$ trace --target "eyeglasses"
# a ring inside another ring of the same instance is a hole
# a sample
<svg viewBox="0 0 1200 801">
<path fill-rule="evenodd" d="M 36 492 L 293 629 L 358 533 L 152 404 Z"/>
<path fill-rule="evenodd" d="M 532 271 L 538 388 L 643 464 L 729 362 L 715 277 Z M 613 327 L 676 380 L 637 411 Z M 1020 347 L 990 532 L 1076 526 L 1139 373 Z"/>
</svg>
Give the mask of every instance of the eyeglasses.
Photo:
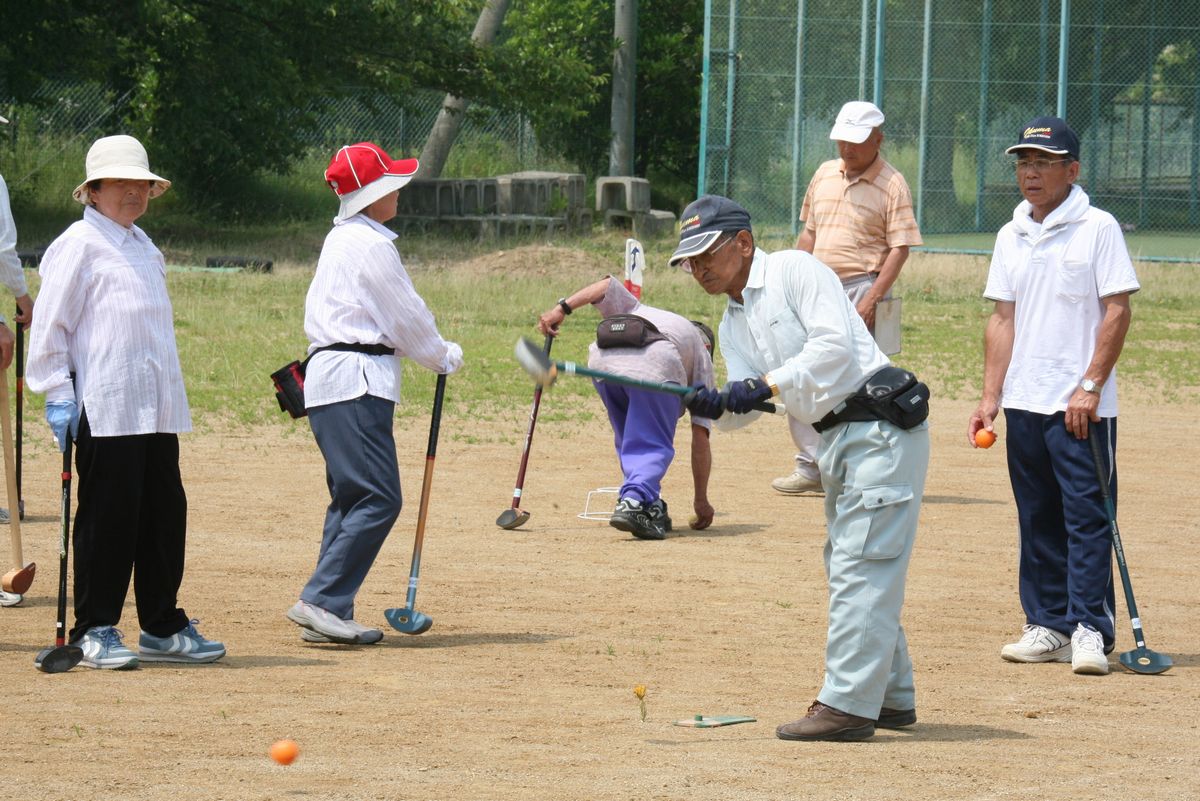
<svg viewBox="0 0 1200 801">
<path fill-rule="evenodd" d="M 1071 163 L 1072 159 L 1052 159 L 1039 158 L 1028 160 L 1015 160 L 1011 162 L 1015 171 L 1019 172 L 1031 170 L 1040 173 L 1045 171 L 1053 165 Z"/>
<path fill-rule="evenodd" d="M 705 253 L 696 255 L 683 260 L 680 264 L 681 269 L 685 272 L 690 274 L 694 272 L 694 267 L 700 267 L 701 265 L 697 263 L 697 259 L 704 257 L 705 263 L 728 243 L 737 237 L 734 235 L 730 235 L 718 245 Z"/>
</svg>

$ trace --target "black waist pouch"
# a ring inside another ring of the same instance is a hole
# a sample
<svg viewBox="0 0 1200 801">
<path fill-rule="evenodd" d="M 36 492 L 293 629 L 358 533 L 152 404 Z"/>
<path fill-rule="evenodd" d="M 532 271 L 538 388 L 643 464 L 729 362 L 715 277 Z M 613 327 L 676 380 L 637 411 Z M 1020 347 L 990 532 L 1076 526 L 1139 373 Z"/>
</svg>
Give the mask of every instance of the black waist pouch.
<svg viewBox="0 0 1200 801">
<path fill-rule="evenodd" d="M 348 351 L 364 353 L 371 355 L 394 355 L 395 349 L 381 344 L 336 343 L 318 348 L 302 361 L 293 361 L 276 371 L 270 374 L 275 390 L 277 400 L 281 409 L 295 419 L 307 416 L 304 395 L 304 382 L 308 361 L 321 351 Z"/>
<path fill-rule="evenodd" d="M 615 348 L 642 348 L 653 342 L 667 339 L 652 322 L 635 315 L 616 315 L 603 319 L 597 326 L 596 344 L 602 349 Z"/>
<path fill-rule="evenodd" d="M 813 425 L 819 433 L 841 422 L 885 420 L 905 430 L 913 428 L 927 419 L 929 410 L 928 402 L 930 395 L 928 387 L 911 372 L 890 364 L 871 376 L 856 394 L 846 400 L 844 408 L 839 411 L 832 412 Z"/>
</svg>

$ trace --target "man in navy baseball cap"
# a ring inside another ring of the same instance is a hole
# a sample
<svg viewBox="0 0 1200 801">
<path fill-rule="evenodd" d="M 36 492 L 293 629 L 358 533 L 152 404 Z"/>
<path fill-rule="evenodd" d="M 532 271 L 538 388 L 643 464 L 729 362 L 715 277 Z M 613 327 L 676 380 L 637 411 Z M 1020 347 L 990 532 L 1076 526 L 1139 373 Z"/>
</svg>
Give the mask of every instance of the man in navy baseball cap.
<svg viewBox="0 0 1200 801">
<path fill-rule="evenodd" d="M 1036 150 L 1057 155 L 1068 155 L 1074 162 L 1079 160 L 1079 139 L 1076 133 L 1060 118 L 1049 116 L 1035 118 L 1023 127 L 1018 143 L 1006 149 L 1005 153 L 1010 154 L 1022 150 Z"/>
<path fill-rule="evenodd" d="M 735 233 L 742 230 L 752 231 L 750 215 L 741 205 L 725 197 L 705 194 L 687 206 L 681 216 L 679 245 L 670 258 L 669 265 L 675 267 L 690 257 L 705 253 L 713 246 L 723 233 Z"/>
</svg>

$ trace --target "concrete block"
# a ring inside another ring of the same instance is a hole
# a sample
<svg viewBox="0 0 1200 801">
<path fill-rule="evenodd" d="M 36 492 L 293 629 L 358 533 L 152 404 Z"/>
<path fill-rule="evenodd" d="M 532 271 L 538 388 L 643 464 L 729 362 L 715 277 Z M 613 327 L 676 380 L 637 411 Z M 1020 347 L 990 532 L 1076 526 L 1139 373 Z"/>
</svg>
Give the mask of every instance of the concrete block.
<svg viewBox="0 0 1200 801">
<path fill-rule="evenodd" d="M 675 214 L 669 211 L 652 209 L 647 213 L 633 216 L 633 229 L 635 237 L 644 240 L 651 240 L 677 234 L 677 220 Z"/>
<path fill-rule="evenodd" d="M 634 212 L 648 212 L 650 208 L 650 185 L 647 179 L 628 176 L 605 176 L 596 178 L 596 211 L 612 210 Z"/>
</svg>

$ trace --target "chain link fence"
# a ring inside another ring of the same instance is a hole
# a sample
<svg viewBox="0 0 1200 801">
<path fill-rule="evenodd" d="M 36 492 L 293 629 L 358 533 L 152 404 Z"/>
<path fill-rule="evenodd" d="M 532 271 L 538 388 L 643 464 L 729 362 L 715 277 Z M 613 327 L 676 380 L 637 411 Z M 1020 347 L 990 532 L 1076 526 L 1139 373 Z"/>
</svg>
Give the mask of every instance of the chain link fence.
<svg viewBox="0 0 1200 801">
<path fill-rule="evenodd" d="M 886 113 L 884 156 L 906 176 L 912 190 L 924 234 L 993 232 L 1006 222 L 1020 199 L 1006 147 L 1015 142 L 1022 123 L 1043 113 L 1063 116 L 1082 137 L 1080 181 L 1097 206 L 1113 212 L 1126 229 L 1197 236 L 1200 219 L 1200 2 L 1193 0 L 797 0 L 707 0 L 699 191 L 727 194 L 746 204 L 762 223 L 795 231 L 806 184 L 820 163 L 837 155 L 828 133 L 839 108 L 848 99 L 874 100 Z"/>
<path fill-rule="evenodd" d="M 41 169 L 60 160 L 65 153 L 77 153 L 97 137 L 116 132 L 131 100 L 131 92 L 118 93 L 105 85 L 89 82 L 47 81 L 40 87 L 32 103 L 19 107 L 0 101 L 0 108 L 15 124 L 0 129 L 14 150 L 19 141 L 52 143 L 38 150 L 35 158 L 22 160 L 19 174 L 6 176 L 10 184 L 20 184 L 33 178 Z M 379 142 L 396 157 L 418 156 L 445 100 L 442 93 L 424 91 L 407 94 L 403 102 L 377 92 L 349 90 L 338 97 L 320 101 L 307 111 L 316 117 L 318 126 L 302 135 L 301 142 L 322 153 L 351 142 L 367 140 Z M 539 148 L 530 120 L 522 115 L 472 104 L 466 112 L 446 174 L 495 162 L 511 166 L 512 171 L 534 169 L 554 159 Z"/>
</svg>

